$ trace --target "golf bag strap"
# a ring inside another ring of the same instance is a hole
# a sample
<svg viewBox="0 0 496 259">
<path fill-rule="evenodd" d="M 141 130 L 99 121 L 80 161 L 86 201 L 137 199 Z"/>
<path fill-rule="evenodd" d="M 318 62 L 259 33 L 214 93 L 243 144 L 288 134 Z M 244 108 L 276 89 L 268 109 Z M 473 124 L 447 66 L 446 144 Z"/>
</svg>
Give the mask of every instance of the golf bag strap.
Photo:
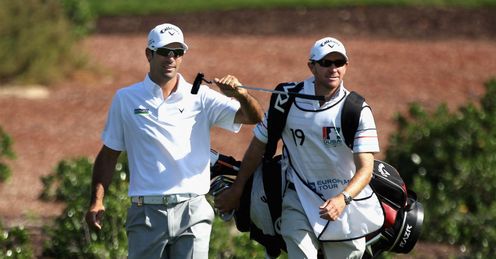
<svg viewBox="0 0 496 259">
<path fill-rule="evenodd" d="M 242 195 L 240 199 L 240 204 L 242 204 L 245 206 L 239 206 L 235 211 L 234 215 L 236 228 L 241 232 L 246 232 L 251 231 L 252 223 L 250 217 L 251 192 L 252 188 L 253 178 L 253 176 L 251 176 L 245 185 L 244 190 L 250 190 L 248 191 L 243 191 Z"/>
<path fill-rule="evenodd" d="M 286 245 L 282 237 L 278 235 L 274 235 L 274 236 L 264 234 L 262 231 L 253 224 L 252 224 L 250 232 L 250 239 L 254 240 L 261 244 L 265 247 L 267 254 L 272 258 L 277 258 L 281 254 L 281 250 L 286 251 L 287 251 Z"/>
<path fill-rule="evenodd" d="M 275 93 L 271 95 L 270 105 L 267 116 L 268 140 L 265 150 L 263 162 L 263 176 L 264 190 L 266 194 L 272 221 L 274 224 L 280 216 L 282 209 L 282 199 L 281 194 L 282 190 L 281 181 L 282 173 L 277 174 L 278 167 L 277 163 L 273 158 L 287 118 L 290 109 L 295 97 L 291 95 L 284 95 Z M 282 83 L 277 86 L 276 90 L 280 91 L 299 92 L 303 87 L 303 82 L 297 83 Z"/>
<path fill-rule="evenodd" d="M 355 135 L 357 131 L 359 123 L 362 107 L 365 100 L 362 96 L 352 90 L 346 98 L 344 102 L 341 117 L 341 127 L 343 135 L 345 140 L 345 144 L 351 149 L 353 149 Z"/>
<path fill-rule="evenodd" d="M 268 140 L 265 151 L 264 158 L 271 159 L 274 155 L 276 151 L 278 142 L 281 137 L 282 131 L 286 123 L 287 117 L 292 104 L 294 101 L 295 97 L 291 95 L 285 95 L 276 93 L 272 93 L 270 101 L 270 105 L 267 116 Z M 292 83 L 282 83 L 277 86 L 275 90 L 280 91 L 294 92 L 296 93 L 300 91 L 303 87 L 303 81 L 298 84 Z"/>
</svg>

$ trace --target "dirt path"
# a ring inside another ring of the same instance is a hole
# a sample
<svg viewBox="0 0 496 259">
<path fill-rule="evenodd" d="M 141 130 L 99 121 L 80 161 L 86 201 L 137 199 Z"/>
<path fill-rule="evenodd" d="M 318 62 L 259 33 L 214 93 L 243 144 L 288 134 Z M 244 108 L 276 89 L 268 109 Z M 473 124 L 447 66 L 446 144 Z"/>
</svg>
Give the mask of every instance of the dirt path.
<svg viewBox="0 0 496 259">
<path fill-rule="evenodd" d="M 42 188 L 40 176 L 49 174 L 60 160 L 81 156 L 94 158 L 101 144 L 99 138 L 113 93 L 118 88 L 143 79 L 147 66 L 144 51 L 149 25 L 170 20 L 183 27 L 191 49 L 185 57 L 182 74 L 191 81 L 198 72 L 204 72 L 207 77 L 221 76 L 227 73 L 237 75 L 245 85 L 271 88 L 281 81 L 304 80 L 309 74 L 305 65 L 310 46 L 316 39 L 328 35 L 340 38 L 349 50 L 351 62 L 346 81 L 346 86 L 363 94 L 374 111 L 379 130 L 382 151 L 386 149 L 388 136 L 394 131 L 393 117 L 395 113 L 405 111 L 409 102 L 418 101 L 432 109 L 444 101 L 453 109 L 469 101 L 476 101 L 483 92 L 483 83 L 496 75 L 496 61 L 495 26 L 488 28 L 487 24 L 494 24 L 494 17 L 483 16 L 470 20 L 480 26 L 465 25 L 435 34 L 431 27 L 438 21 L 440 28 L 448 28 L 447 22 L 488 12 L 484 10 L 470 13 L 457 14 L 448 10 L 431 11 L 422 13 L 424 21 L 411 25 L 411 32 L 405 32 L 416 10 L 405 11 L 395 10 L 369 12 L 359 8 L 334 11 L 305 11 L 291 12 L 282 10 L 253 16 L 253 12 L 235 12 L 227 14 L 206 14 L 195 17 L 174 16 L 169 19 L 157 17 L 100 20 L 98 33 L 83 41 L 83 48 L 102 73 L 97 76 L 78 71 L 73 77 L 50 88 L 48 95 L 40 98 L 0 93 L 0 125 L 13 139 L 17 160 L 7 161 L 14 173 L 10 180 L 0 186 L 0 213 L 2 221 L 12 224 L 38 224 L 59 214 L 62 206 L 40 202 L 38 196 Z M 251 136 L 251 127 L 245 127 L 240 134 L 235 135 L 219 130 L 214 130 L 212 147 L 222 152 L 241 158 Z M 268 94 L 252 92 L 267 108 Z M 404 26 L 400 29 L 388 22 L 396 19 Z M 285 23 L 274 17 L 294 17 Z M 232 20 L 246 22 L 234 28 Z M 440 12 L 450 14 L 443 18 L 435 19 Z M 382 31 L 377 17 L 383 17 Z M 328 28 L 321 21 L 328 21 Z"/>
</svg>

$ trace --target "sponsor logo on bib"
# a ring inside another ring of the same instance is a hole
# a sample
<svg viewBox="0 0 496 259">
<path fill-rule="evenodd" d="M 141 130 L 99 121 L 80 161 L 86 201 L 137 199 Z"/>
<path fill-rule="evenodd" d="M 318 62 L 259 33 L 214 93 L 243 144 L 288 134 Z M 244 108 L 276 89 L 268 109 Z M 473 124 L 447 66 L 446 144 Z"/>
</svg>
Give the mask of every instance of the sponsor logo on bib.
<svg viewBox="0 0 496 259">
<path fill-rule="evenodd" d="M 335 147 L 343 143 L 342 137 L 340 135 L 340 128 L 332 127 L 323 127 L 322 130 L 322 135 L 323 141 L 326 145 L 330 146 Z"/>
</svg>

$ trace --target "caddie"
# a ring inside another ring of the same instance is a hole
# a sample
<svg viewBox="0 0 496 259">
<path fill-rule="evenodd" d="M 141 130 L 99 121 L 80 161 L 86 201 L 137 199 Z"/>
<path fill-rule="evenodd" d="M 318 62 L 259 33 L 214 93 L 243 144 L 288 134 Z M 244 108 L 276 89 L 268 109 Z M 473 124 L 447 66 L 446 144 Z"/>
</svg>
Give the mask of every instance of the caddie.
<svg viewBox="0 0 496 259">
<path fill-rule="evenodd" d="M 280 230 L 286 244 L 289 258 L 316 258 L 320 248 L 326 258 L 361 258 L 365 251 L 366 243 L 365 236 L 377 230 L 383 225 L 384 217 L 378 198 L 368 184 L 372 176 L 375 153 L 380 152 L 375 122 L 370 106 L 364 101 L 361 112 L 358 127 L 351 149 L 346 145 L 340 119 L 344 101 L 350 93 L 344 84 L 344 78 L 350 63 L 348 54 L 342 42 L 335 38 L 325 37 L 315 42 L 311 49 L 307 66 L 313 75 L 301 82 L 283 84 L 288 88 L 303 84 L 301 93 L 310 95 L 325 96 L 325 101 L 296 98 L 289 111 L 285 125 L 282 131 L 283 149 L 283 163 L 286 167 L 287 186 L 283 198 Z M 240 207 L 239 201 L 245 184 L 262 161 L 268 138 L 268 127 L 271 118 L 266 118 L 253 129 L 254 136 L 242 160 L 240 171 L 233 185 L 216 197 L 215 205 L 221 212 Z M 284 102 L 284 96 L 280 95 L 280 103 Z"/>
</svg>

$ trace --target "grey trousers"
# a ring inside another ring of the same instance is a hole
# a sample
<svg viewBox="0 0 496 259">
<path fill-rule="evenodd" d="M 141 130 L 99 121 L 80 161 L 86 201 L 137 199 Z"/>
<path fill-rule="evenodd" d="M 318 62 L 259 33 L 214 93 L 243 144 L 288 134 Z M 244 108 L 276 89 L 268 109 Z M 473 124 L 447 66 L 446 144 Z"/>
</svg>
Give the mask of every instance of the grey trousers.
<svg viewBox="0 0 496 259">
<path fill-rule="evenodd" d="M 208 255 L 210 235 L 214 216 L 214 210 L 203 195 L 185 201 L 171 206 L 143 204 L 139 206 L 134 202 L 128 210 L 126 226 L 128 241 L 128 259 L 140 259 L 145 258 L 156 259 L 182 258 L 207 259 Z"/>
<path fill-rule="evenodd" d="M 326 259 L 358 259 L 362 257 L 365 251 L 365 238 L 362 238 L 350 241 L 338 242 L 320 242 L 316 236 L 308 220 L 304 210 L 297 195 L 296 191 L 288 188 L 283 198 L 281 221 L 281 234 L 286 244 L 289 259 L 298 259 L 307 258 L 316 259 L 320 247 L 323 251 Z"/>
</svg>

